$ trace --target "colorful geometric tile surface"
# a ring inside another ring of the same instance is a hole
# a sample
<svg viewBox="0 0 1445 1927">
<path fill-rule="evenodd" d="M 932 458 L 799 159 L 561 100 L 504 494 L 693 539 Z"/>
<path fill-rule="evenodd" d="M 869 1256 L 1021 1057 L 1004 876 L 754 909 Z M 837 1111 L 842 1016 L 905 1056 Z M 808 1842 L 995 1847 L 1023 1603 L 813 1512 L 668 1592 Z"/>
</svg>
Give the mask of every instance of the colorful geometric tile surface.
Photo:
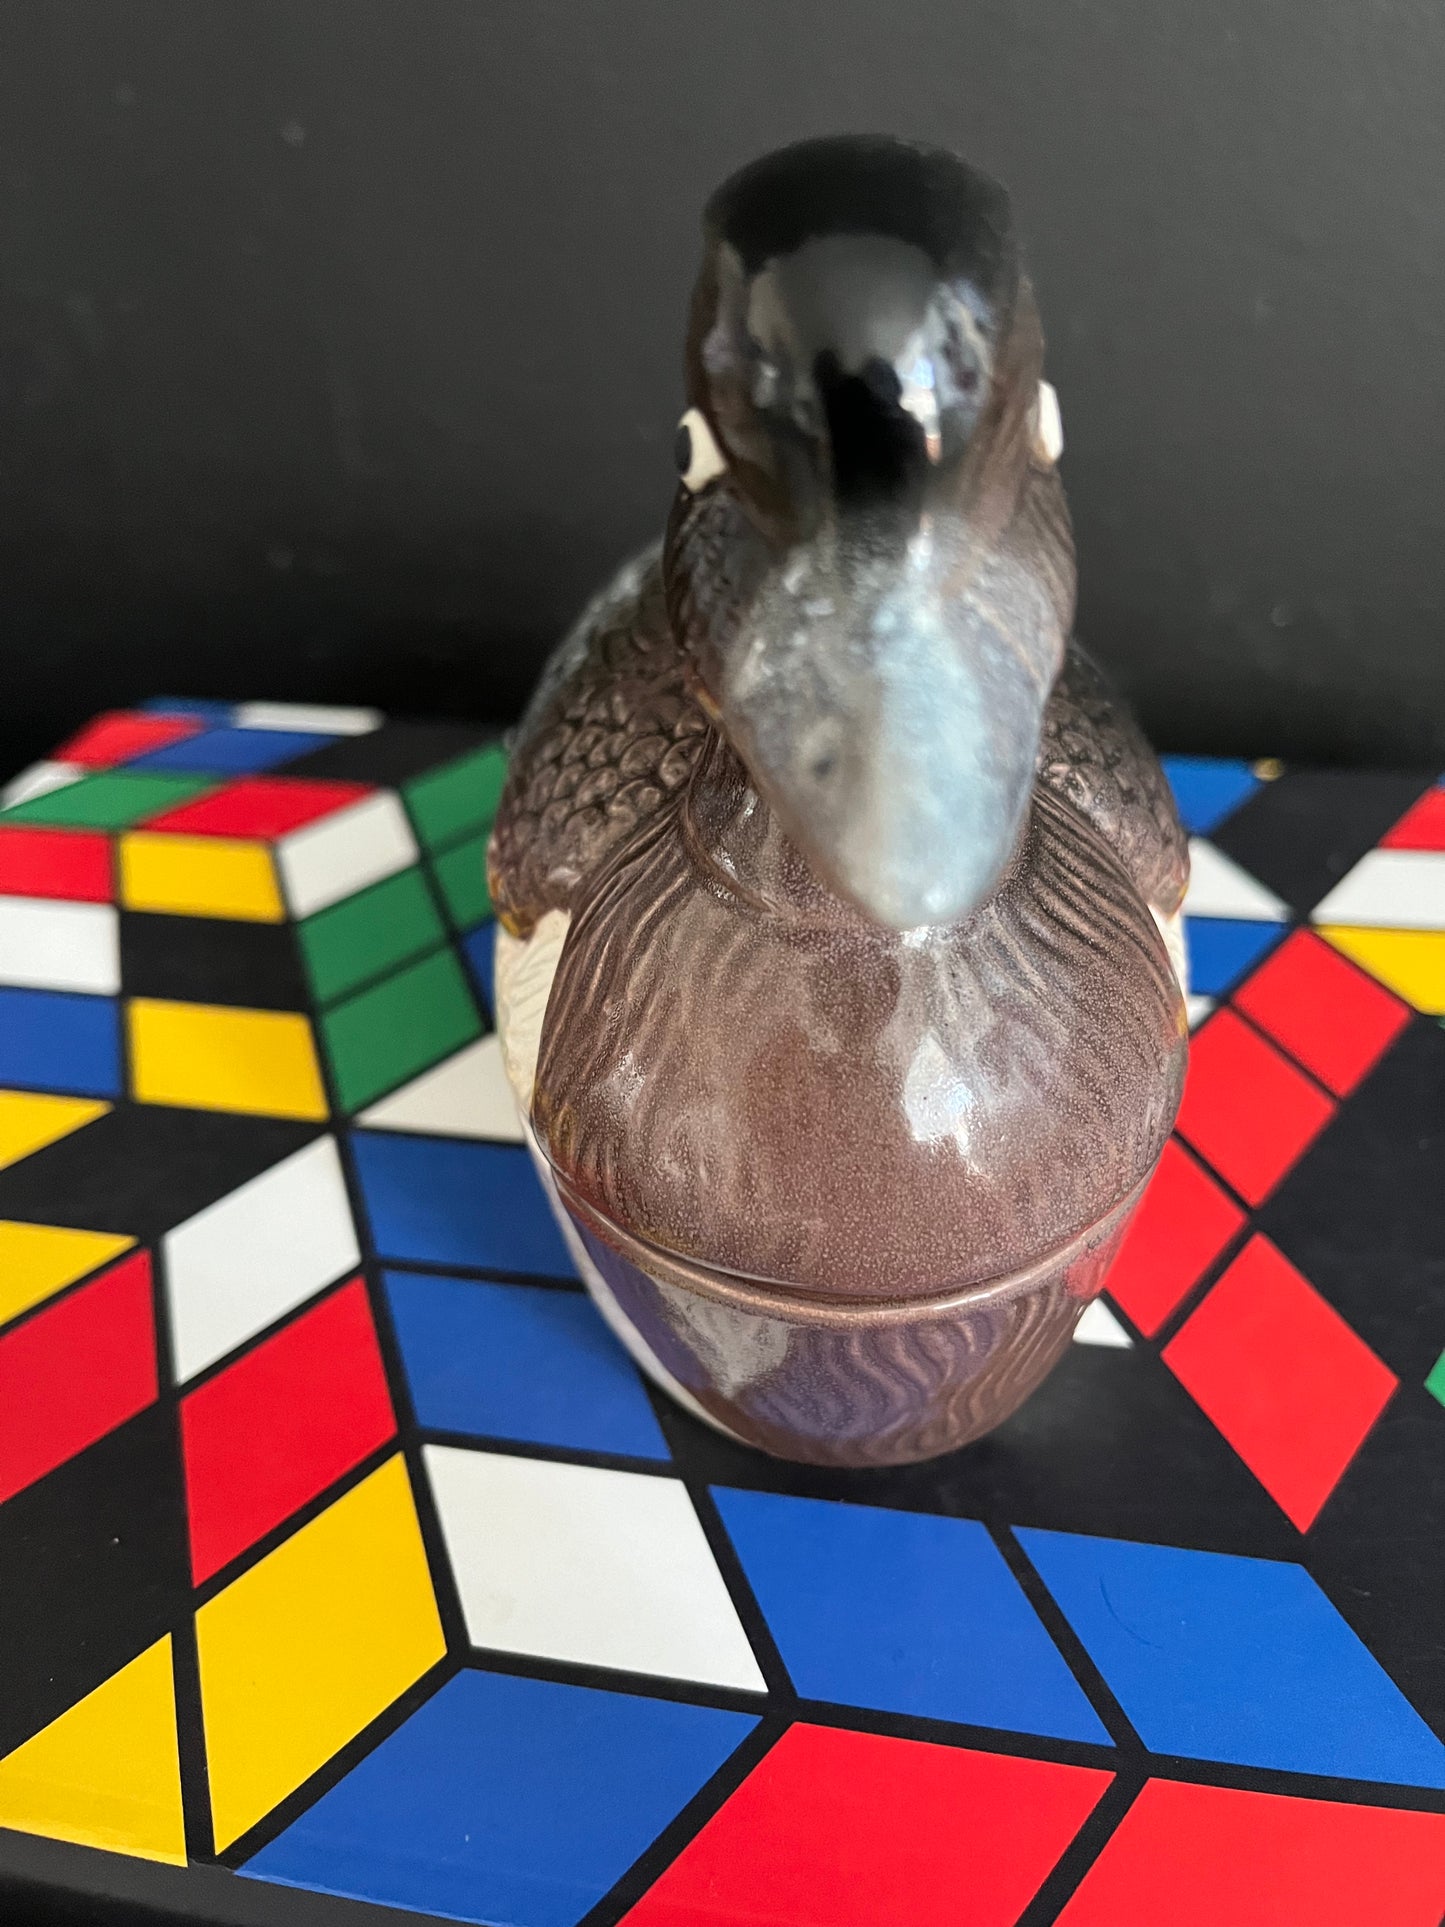
<svg viewBox="0 0 1445 1927">
<path fill-rule="evenodd" d="M 159 702 L 98 718 L 7 789 L 0 815 L 0 1879 L 131 1898 L 215 1920 L 304 1922 L 315 1893 L 441 1918 L 524 1927 L 1006 1927 L 1435 1926 L 1445 1908 L 1445 830 L 1445 788 L 1420 777 L 1174 759 L 1168 766 L 1194 845 L 1186 923 L 1196 1038 L 1180 1126 L 1077 1345 L 1027 1406 L 988 1440 L 933 1464 L 857 1476 L 782 1465 L 716 1435 L 647 1386 L 582 1292 L 523 1149 L 492 1026 L 492 930 L 482 855 L 506 760 L 479 732 L 324 706 Z"/>
</svg>

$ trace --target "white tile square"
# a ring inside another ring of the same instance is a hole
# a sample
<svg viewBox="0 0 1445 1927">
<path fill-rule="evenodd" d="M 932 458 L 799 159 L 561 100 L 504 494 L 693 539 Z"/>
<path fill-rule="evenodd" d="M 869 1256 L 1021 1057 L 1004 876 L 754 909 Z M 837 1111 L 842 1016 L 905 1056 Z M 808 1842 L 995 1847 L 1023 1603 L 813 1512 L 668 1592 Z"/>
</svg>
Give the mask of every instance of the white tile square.
<svg viewBox="0 0 1445 1927">
<path fill-rule="evenodd" d="M 0 897 L 0 983 L 114 996 L 120 991 L 120 971 L 117 912 L 112 905 L 14 896 Z"/>
<path fill-rule="evenodd" d="M 1106 1303 L 1100 1297 L 1089 1301 L 1075 1328 L 1073 1336 L 1075 1343 L 1111 1348 L 1133 1348 L 1133 1340 Z"/>
<path fill-rule="evenodd" d="M 1354 866 L 1311 912 L 1315 923 L 1420 930 L 1445 930 L 1445 852 L 1375 849 Z"/>
<path fill-rule="evenodd" d="M 0 807 L 9 808 L 74 783 L 92 772 L 79 765 L 47 759 L 34 763 L 20 772 L 0 789 Z"/>
<path fill-rule="evenodd" d="M 1186 915 L 1276 922 L 1289 920 L 1290 911 L 1281 899 L 1202 837 L 1190 838 L 1191 875 L 1183 907 Z"/>
<path fill-rule="evenodd" d="M 293 916 L 300 920 L 417 862 L 419 852 L 400 798 L 392 791 L 381 791 L 300 829 L 278 842 L 276 853 L 286 898 Z"/>
<path fill-rule="evenodd" d="M 1197 995 L 1190 993 L 1185 998 L 1188 1027 L 1192 1031 L 1199 1026 L 1215 1007 L 1216 999 L 1210 996 Z"/>
<path fill-rule="evenodd" d="M 232 718 L 232 727 L 302 731 L 343 735 L 359 735 L 372 732 L 379 727 L 384 719 L 381 712 L 372 708 L 298 703 L 255 701 L 238 704 Z"/>
<path fill-rule="evenodd" d="M 357 1123 L 373 1128 L 523 1143 L 524 1139 L 516 1102 L 504 1068 L 499 1037 L 489 1033 L 360 1113 Z"/>
<path fill-rule="evenodd" d="M 761 1692 L 766 1685 L 684 1485 L 674 1478 L 433 1445 L 424 1454 L 470 1638 L 478 1647 Z"/>
<path fill-rule="evenodd" d="M 360 1257 L 335 1140 L 323 1136 L 173 1229 L 162 1241 L 176 1378 L 188 1379 L 324 1287 L 360 1266 Z"/>
</svg>

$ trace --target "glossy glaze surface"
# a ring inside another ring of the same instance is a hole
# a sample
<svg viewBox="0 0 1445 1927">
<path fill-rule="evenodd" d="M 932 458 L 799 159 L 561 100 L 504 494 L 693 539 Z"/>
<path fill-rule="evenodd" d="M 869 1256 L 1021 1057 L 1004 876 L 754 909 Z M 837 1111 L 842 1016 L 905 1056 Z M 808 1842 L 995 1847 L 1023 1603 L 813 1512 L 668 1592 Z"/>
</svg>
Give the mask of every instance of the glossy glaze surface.
<svg viewBox="0 0 1445 1927">
<path fill-rule="evenodd" d="M 1001 190 L 950 156 L 884 142 L 839 140 L 783 151 L 728 182 L 710 204 L 687 345 L 689 404 L 677 441 L 681 482 L 661 554 L 630 565 L 560 647 L 519 730 L 491 846 L 490 876 L 507 952 L 498 983 L 526 983 L 525 1011 L 498 1010 L 520 1097 L 599 1278 L 671 1376 L 727 1427 L 773 1451 L 848 1464 L 916 1457 L 975 1435 L 1014 1408 L 1057 1355 L 1169 1133 L 1187 1053 L 1183 1001 L 1159 927 L 1178 912 L 1188 868 L 1184 839 L 1154 755 L 1070 635 L 1075 566 L 1038 319 Z M 546 971 L 519 960 L 540 926 Z"/>
<path fill-rule="evenodd" d="M 564 1200 L 610 1302 L 641 1343 L 633 1354 L 657 1365 L 720 1430 L 777 1455 L 829 1466 L 880 1466 L 908 1463 L 959 1447 L 989 1430 L 1028 1396 L 1064 1354 L 1085 1305 L 1099 1292 L 1137 1198 L 1132 1195 L 1100 1224 L 1040 1267 L 943 1298 L 839 1305 L 680 1264 L 601 1223 L 574 1192 L 566 1191 Z"/>
<path fill-rule="evenodd" d="M 1077 815 L 1041 791 L 1012 874 L 986 907 L 958 926 L 904 934 L 882 930 L 818 884 L 725 747 L 716 740 L 681 801 L 633 836 L 580 900 L 552 987 L 533 1092 L 532 1120 L 556 1170 L 597 1215 L 687 1262 L 842 1301 L 935 1297 L 1019 1270 L 1077 1237 L 1129 1194 L 1153 1166 L 1177 1105 L 1186 1047 L 1178 991 L 1155 926 L 1113 854 Z"/>
</svg>

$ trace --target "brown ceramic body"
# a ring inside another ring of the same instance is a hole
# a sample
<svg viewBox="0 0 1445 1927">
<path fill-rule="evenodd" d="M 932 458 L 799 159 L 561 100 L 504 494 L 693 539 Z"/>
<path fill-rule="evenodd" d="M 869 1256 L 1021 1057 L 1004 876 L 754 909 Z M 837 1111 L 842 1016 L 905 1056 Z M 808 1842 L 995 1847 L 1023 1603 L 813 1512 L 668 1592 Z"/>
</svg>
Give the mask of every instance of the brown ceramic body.
<svg viewBox="0 0 1445 1927">
<path fill-rule="evenodd" d="M 647 1370 L 731 1434 L 782 1456 L 837 1465 L 880 1465 L 922 1458 L 966 1443 L 1010 1414 L 1057 1361 L 1104 1273 L 1174 1120 L 1186 1054 L 1182 1001 L 1157 926 L 1114 851 L 1064 802 L 1041 790 L 1009 877 L 973 919 L 936 932 L 885 932 L 816 883 L 724 745 L 714 740 L 676 803 L 633 833 L 581 894 L 549 993 L 530 1118 L 560 1205 L 585 1247 L 592 1290 Z"/>
<path fill-rule="evenodd" d="M 1137 1201 L 1137 1192 L 1085 1236 L 1029 1270 L 937 1300 L 839 1304 L 763 1289 L 746 1281 L 674 1262 L 597 1218 L 571 1196 L 565 1206 L 601 1281 L 590 1281 L 611 1323 L 623 1320 L 645 1367 L 661 1366 L 667 1390 L 681 1389 L 712 1423 L 745 1443 L 793 1460 L 832 1466 L 879 1467 L 921 1460 L 966 1444 L 1008 1418 L 1056 1365 L 1087 1302 L 1098 1293 Z"/>
<path fill-rule="evenodd" d="M 1183 1000 L 1162 932 L 1178 930 L 1188 845 L 1156 757 L 1070 634 L 1076 574 L 1038 318 L 1001 190 L 952 156 L 884 140 L 805 142 L 742 171 L 710 201 L 688 336 L 678 491 L 661 551 L 624 571 L 557 651 L 519 728 L 489 853 L 499 923 L 499 1024 L 514 1084 L 589 1286 L 646 1369 L 708 1420 L 768 1451 L 818 1463 L 879 1466 L 964 1444 L 1011 1413 L 1065 1349 L 1165 1143 L 1181 1094 L 1187 1043 Z"/>
</svg>

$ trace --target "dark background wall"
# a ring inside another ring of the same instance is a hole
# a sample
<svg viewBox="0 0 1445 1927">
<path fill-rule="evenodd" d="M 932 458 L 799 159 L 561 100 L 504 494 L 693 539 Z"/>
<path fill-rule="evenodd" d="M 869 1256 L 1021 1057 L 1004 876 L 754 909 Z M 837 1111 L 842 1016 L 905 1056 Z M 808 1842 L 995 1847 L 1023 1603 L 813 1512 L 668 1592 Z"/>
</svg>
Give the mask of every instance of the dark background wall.
<svg viewBox="0 0 1445 1927">
<path fill-rule="evenodd" d="M 1068 439 L 1065 467 L 1082 554 L 1081 627 L 1169 745 L 1398 760 L 1445 759 L 1445 13 L 1436 0 L 858 0 L 226 0 L 8 0 L 0 16 L 0 762 L 12 767 L 94 708 L 156 690 L 348 699 L 504 717 L 516 708 L 548 643 L 613 560 L 658 528 L 670 490 L 681 327 L 702 196 L 733 165 L 782 140 L 833 129 L 887 129 L 953 144 L 1010 183 L 1040 289 Z"/>
</svg>

